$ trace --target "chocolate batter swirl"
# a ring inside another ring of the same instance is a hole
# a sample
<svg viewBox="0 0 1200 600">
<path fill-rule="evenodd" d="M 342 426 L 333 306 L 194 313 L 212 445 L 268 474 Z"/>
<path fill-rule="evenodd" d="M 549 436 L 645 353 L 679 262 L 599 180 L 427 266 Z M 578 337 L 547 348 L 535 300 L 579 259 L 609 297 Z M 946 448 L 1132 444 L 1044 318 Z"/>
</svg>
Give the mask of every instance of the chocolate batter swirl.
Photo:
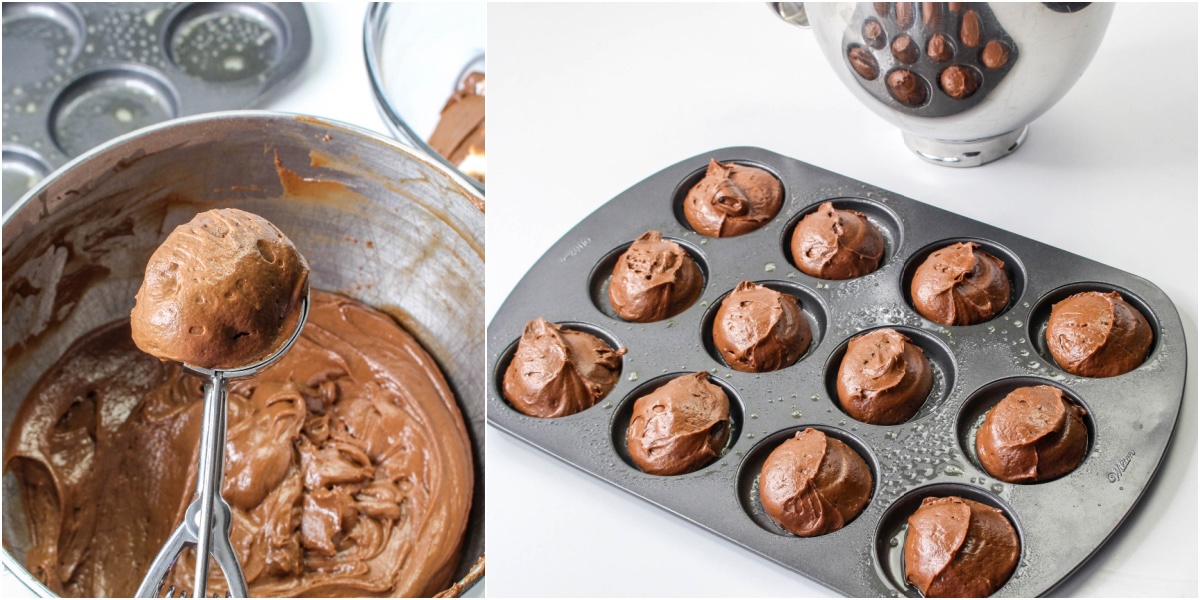
<svg viewBox="0 0 1200 600">
<path fill-rule="evenodd" d="M 885 247 L 883 236 L 864 214 L 856 211 L 835 209 L 831 202 L 825 202 L 813 213 L 806 216 L 797 224 L 791 239 L 791 250 L 794 262 L 801 271 L 811 276 L 826 279 L 842 280 L 860 277 L 875 271 L 879 266 Z"/>
<path fill-rule="evenodd" d="M 945 325 L 972 325 L 989 320 L 1004 310 L 1010 300 L 1010 283 L 1001 260 L 983 251 L 974 242 L 960 242 L 933 252 L 915 272 L 911 285 L 912 300 L 917 311 L 927 319 Z"/>
<path fill-rule="evenodd" d="M 309 320 L 299 341 L 280 362 L 254 379 L 231 382 L 224 496 L 233 508 L 232 541 L 253 596 L 427 596 L 446 588 L 457 565 L 471 501 L 474 476 L 469 441 L 455 398 L 431 356 L 389 317 L 355 301 L 314 290 Z M 166 537 L 181 520 L 193 494 L 203 398 L 199 379 L 184 375 L 177 363 L 161 362 L 134 347 L 127 321 L 104 326 L 77 341 L 32 390 L 14 421 L 4 467 L 18 478 L 33 542 L 24 561 L 31 572 L 56 593 L 67 596 L 130 596 Z M 190 590 L 195 556 L 189 549 L 176 565 L 167 583 Z M 226 588 L 219 571 L 210 578 L 209 590 L 223 595 Z"/>
<path fill-rule="evenodd" d="M 678 243 L 663 239 L 660 232 L 648 231 L 634 241 L 620 257 L 614 268 L 609 289 L 610 304 L 622 319 L 644 323 L 666 319 L 686 310 L 703 293 L 704 275 L 689 254 Z"/>
<path fill-rule="evenodd" d="M 770 454 L 763 465 L 760 477 L 760 497 L 765 511 L 771 519 L 793 534 L 804 537 L 823 535 L 840 529 L 860 514 L 869 501 L 873 483 L 871 473 L 864 459 L 853 449 L 841 441 L 815 429 L 808 428 L 785 441 Z"/>
<path fill-rule="evenodd" d="M 730 434 L 730 402 L 724 391 L 718 386 L 709 382 L 706 371 L 677 377 L 656 390 L 636 400 L 627 434 L 627 446 L 631 456 L 643 471 L 658 475 L 675 475 L 692 472 L 709 464 L 724 448 Z"/>
<path fill-rule="evenodd" d="M 976 449 L 980 462 L 986 471 L 994 477 L 1010 483 L 1031 483 L 1053 479 L 1070 472 L 1083 460 L 1087 450 L 1088 438 L 1087 427 L 1083 420 L 1086 410 L 1064 398 L 1062 390 L 1054 386 L 1041 385 L 1018 388 L 1010 393 L 988 412 L 983 424 L 976 437 Z"/>
<path fill-rule="evenodd" d="M 736 370 L 746 372 L 764 372 L 777 370 L 794 364 L 806 351 L 812 340 L 811 330 L 796 298 L 755 283 L 743 281 L 722 302 L 713 323 L 713 343 L 728 365 Z"/>
<path fill-rule="evenodd" d="M 907 580 L 918 588 L 925 597 L 987 597 L 999 590 L 1015 570 L 1020 554 L 1020 541 L 1013 526 L 999 509 L 971 500 L 951 496 L 942 498 L 925 498 L 916 512 L 909 517 L 904 550 L 904 561 Z"/>
<path fill-rule="evenodd" d="M 851 339 L 839 368 L 836 387 L 839 403 L 853 418 L 866 423 L 881 425 L 892 425 L 904 422 L 913 416 L 925 401 L 932 388 L 932 369 L 922 349 L 911 342 L 908 337 L 889 327 L 875 330 Z"/>
<path fill-rule="evenodd" d="M 1144 315 L 1124 300 L 1119 293 L 1084 292 L 1070 297 L 1053 306 L 1047 327 L 1046 338 L 1047 347 L 1058 365 L 1072 374 L 1088 377 L 1109 377 L 1123 374 L 1140 366 L 1145 359 L 1153 340 L 1153 332 Z"/>
<path fill-rule="evenodd" d="M 684 213 L 688 222 L 696 232 L 709 237 L 732 237 L 749 233 L 764 225 L 777 215 L 782 205 L 782 186 L 774 176 L 762 169 L 731 163 L 721 163 L 711 159 L 705 177 L 689 191 L 684 202 Z"/>
<path fill-rule="evenodd" d="M 503 384 L 504 396 L 515 409 L 529 416 L 547 418 L 561 417 L 577 413 L 593 406 L 613 389 L 618 380 L 624 348 L 614 350 L 599 338 L 586 332 L 563 328 L 542 318 L 527 322 L 513 358 L 504 375 Z"/>
</svg>

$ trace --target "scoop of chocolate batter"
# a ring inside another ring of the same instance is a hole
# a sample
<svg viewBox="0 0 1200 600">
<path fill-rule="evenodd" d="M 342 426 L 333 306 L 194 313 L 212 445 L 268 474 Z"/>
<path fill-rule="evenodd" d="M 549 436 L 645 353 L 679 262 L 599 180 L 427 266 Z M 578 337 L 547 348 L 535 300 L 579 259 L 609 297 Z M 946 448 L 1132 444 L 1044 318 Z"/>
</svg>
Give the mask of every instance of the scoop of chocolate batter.
<svg viewBox="0 0 1200 600">
<path fill-rule="evenodd" d="M 684 202 L 684 214 L 691 227 L 700 234 L 710 237 L 732 237 L 745 234 L 758 229 L 777 215 L 782 205 L 782 186 L 775 177 L 763 169 L 732 163 L 721 163 L 711 160 L 704 178 L 689 191 Z"/>
<path fill-rule="evenodd" d="M 624 319 L 636 322 L 651 322 L 669 318 L 687 309 L 702 293 L 704 282 L 703 274 L 690 255 L 678 243 L 663 239 L 660 232 L 648 231 L 637 239 L 619 258 L 614 268 L 609 290 L 609 300 L 614 310 Z"/>
<path fill-rule="evenodd" d="M 807 349 L 812 340 L 811 330 L 796 298 L 752 282 L 741 282 L 733 292 L 722 301 L 713 323 L 713 343 L 729 366 L 742 372 L 764 372 L 777 370 L 794 364 Z"/>
<path fill-rule="evenodd" d="M 1088 377 L 1109 377 L 1123 374 L 1140 366 L 1145 359 L 1153 339 L 1153 332 L 1144 315 L 1123 299 L 1119 293 L 1084 292 L 1069 297 L 1053 306 L 1046 333 L 1047 347 L 1058 365 L 1072 374 Z"/>
<path fill-rule="evenodd" d="M 541 418 L 561 417 L 577 413 L 594 405 L 612 390 L 618 380 L 624 348 L 614 350 L 599 338 L 586 332 L 563 328 L 542 318 L 527 322 L 512 361 L 504 374 L 503 387 L 505 397 L 512 406 L 524 414 Z"/>
<path fill-rule="evenodd" d="M 869 501 L 873 483 L 871 473 L 864 459 L 853 449 L 841 441 L 815 429 L 808 428 L 785 441 L 768 456 L 761 469 L 759 489 L 761 502 L 768 516 L 785 529 L 798 536 L 807 537 L 822 535 L 839 530 L 861 513 Z"/>
<path fill-rule="evenodd" d="M 692 472 L 705 466 L 718 456 L 728 440 L 730 432 L 730 405 L 728 397 L 720 387 L 709 382 L 706 371 L 678 377 L 652 392 L 635 400 L 627 436 L 627 446 L 632 458 L 643 471 L 658 475 L 677 475 Z"/>
<path fill-rule="evenodd" d="M 176 361 L 202 368 L 226 368 L 251 365 L 274 353 L 295 328 L 295 312 L 307 286 L 309 270 L 307 262 L 278 228 L 258 215 L 231 208 L 201 212 L 189 222 L 176 228 L 151 256 L 131 317 L 132 337 L 140 349 L 160 359 Z"/>
<path fill-rule="evenodd" d="M 883 236 L 864 214 L 856 211 L 835 209 L 831 202 L 825 202 L 814 212 L 806 216 L 797 224 L 791 239 L 791 250 L 794 262 L 801 271 L 811 276 L 825 279 L 844 280 L 863 276 L 876 270 L 879 266 L 885 247 Z"/>
<path fill-rule="evenodd" d="M 982 503 L 953 496 L 924 499 L 919 509 L 909 517 L 904 550 L 904 561 L 907 580 L 918 588 L 925 597 L 987 597 L 999 590 L 1013 573 L 1020 556 L 1020 543 L 1014 527 L 1000 510 Z"/>
<path fill-rule="evenodd" d="M 911 283 L 911 291 L 914 307 L 925 318 L 944 325 L 971 325 L 990 320 L 1006 307 L 1010 298 L 1010 283 L 1001 260 L 983 251 L 974 242 L 960 242 L 933 252 L 916 270 Z"/>
<path fill-rule="evenodd" d="M 1040 385 L 1019 388 L 1010 393 L 988 412 L 983 424 L 976 437 L 976 450 L 981 464 L 987 472 L 998 479 L 1011 483 L 1031 483 L 1053 479 L 1074 470 L 1086 455 L 1088 439 L 1087 427 L 1083 420 L 1086 410 L 1064 398 L 1062 390 L 1054 386 Z"/>
<path fill-rule="evenodd" d="M 911 342 L 909 338 L 891 328 L 876 329 L 851 339 L 839 368 L 837 380 L 838 399 L 841 405 L 853 418 L 866 423 L 881 425 L 892 425 L 904 422 L 913 416 L 925 401 L 932 388 L 932 369 L 922 349 Z"/>
</svg>

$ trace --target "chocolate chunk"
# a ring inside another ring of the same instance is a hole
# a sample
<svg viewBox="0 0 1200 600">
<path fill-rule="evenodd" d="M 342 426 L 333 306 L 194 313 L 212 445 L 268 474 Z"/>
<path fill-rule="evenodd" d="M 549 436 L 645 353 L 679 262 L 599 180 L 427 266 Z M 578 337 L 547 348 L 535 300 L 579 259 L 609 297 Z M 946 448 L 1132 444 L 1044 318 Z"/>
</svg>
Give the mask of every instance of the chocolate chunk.
<svg viewBox="0 0 1200 600">
<path fill-rule="evenodd" d="M 849 48 L 847 55 L 850 63 L 852 67 L 859 76 L 866 80 L 871 81 L 877 78 L 879 73 L 878 63 L 870 51 L 863 47 L 858 45 L 854 45 Z"/>
<path fill-rule="evenodd" d="M 942 90 L 950 97 L 960 100 L 970 97 L 979 87 L 977 78 L 972 70 L 958 65 L 954 65 L 944 70 L 939 77 Z"/>
<path fill-rule="evenodd" d="M 904 69 L 899 69 L 894 71 L 887 76 L 887 85 L 893 97 L 898 101 L 909 106 L 920 106 L 926 101 L 927 93 L 925 86 L 919 75 Z"/>
</svg>

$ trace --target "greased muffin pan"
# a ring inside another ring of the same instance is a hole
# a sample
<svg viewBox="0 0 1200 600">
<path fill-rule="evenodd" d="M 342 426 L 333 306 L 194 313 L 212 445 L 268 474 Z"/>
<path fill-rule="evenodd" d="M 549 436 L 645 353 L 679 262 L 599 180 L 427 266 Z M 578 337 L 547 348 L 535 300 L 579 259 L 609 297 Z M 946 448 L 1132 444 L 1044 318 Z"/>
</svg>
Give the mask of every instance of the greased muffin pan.
<svg viewBox="0 0 1200 600">
<path fill-rule="evenodd" d="M 303 6 L 289 3 L 30 3 L 5 3 L 3 7 L 3 203 L 5 210 L 50 172 L 98 144 L 147 125 L 187 115 L 248 106 L 295 75 L 309 54 L 311 35 Z"/>
<path fill-rule="evenodd" d="M 1132 511 L 1158 469 L 1174 431 L 1182 399 L 1187 359 L 1182 325 L 1174 305 L 1160 289 L 1143 278 L 760 148 L 717 149 L 668 167 L 618 195 L 566 234 L 530 269 L 499 310 L 488 329 L 488 419 L 491 424 L 575 466 L 809 578 L 849 596 L 919 596 L 905 581 L 902 558 L 907 519 L 925 497 L 955 495 L 996 506 L 1012 521 L 1021 542 L 1020 563 L 996 596 L 1035 596 L 1048 593 L 1093 554 Z M 757 489 L 759 471 L 768 454 L 787 437 L 809 426 L 843 441 L 864 457 L 875 481 L 868 506 L 842 529 L 822 536 L 801 539 L 786 532 L 763 512 Z M 983 472 L 974 453 L 974 437 L 986 411 L 1016 386 L 1054 384 L 1087 410 L 1088 452 L 1080 465 L 1066 476 L 1036 484 L 1005 484 Z M 617 386 L 595 406 L 564 418 L 538 419 L 518 413 L 503 399 L 501 383 L 526 322 L 539 316 L 627 348 Z M 629 460 L 624 440 L 632 402 L 673 376 L 703 370 L 731 396 L 731 436 L 725 455 L 690 474 L 663 477 L 641 472 Z M 878 327 L 895 327 L 923 349 L 934 369 L 933 391 L 916 416 L 897 426 L 861 424 L 843 412 L 836 400 L 835 375 L 850 337 Z M 1053 304 L 1077 291 L 1116 291 L 1147 317 L 1155 338 L 1142 366 L 1111 379 L 1078 377 L 1059 369 L 1045 347 L 1044 330 Z M 767 373 L 742 373 L 728 368 L 712 348 L 711 323 L 720 299 L 745 279 L 796 294 L 813 331 L 812 348 L 793 366 Z M 924 319 L 913 309 L 907 288 L 915 269 L 933 250 L 968 239 L 1003 261 L 1013 287 L 1009 306 L 990 321 L 970 326 L 943 326 Z M 678 242 L 696 259 L 706 279 L 700 300 L 674 318 L 645 324 L 622 321 L 607 304 L 607 280 L 620 250 L 651 228 Z M 754 232 L 734 238 L 706 238 L 690 230 L 680 208 L 687 191 L 702 177 L 709 159 L 755 166 L 773 173 L 783 185 L 784 206 L 773 220 Z M 791 264 L 789 243 L 796 221 L 826 200 L 866 214 L 885 236 L 886 248 L 879 270 L 857 279 L 834 281 L 808 277 Z"/>
</svg>

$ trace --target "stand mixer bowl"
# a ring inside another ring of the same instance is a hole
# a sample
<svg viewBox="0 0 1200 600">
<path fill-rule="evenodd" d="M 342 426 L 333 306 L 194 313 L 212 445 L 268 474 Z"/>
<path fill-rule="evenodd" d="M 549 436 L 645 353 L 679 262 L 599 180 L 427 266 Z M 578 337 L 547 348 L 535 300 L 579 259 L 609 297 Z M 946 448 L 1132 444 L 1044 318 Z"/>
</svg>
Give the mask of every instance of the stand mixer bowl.
<svg viewBox="0 0 1200 600">
<path fill-rule="evenodd" d="M 1025 139 L 1030 123 L 1057 103 L 1082 76 L 1101 42 L 1115 7 L 1109 3 L 768 3 L 773 11 L 788 23 L 811 28 L 821 50 L 843 83 L 871 110 L 902 130 L 905 144 L 925 161 L 949 167 L 972 167 L 994 161 L 1015 151 Z M 930 41 L 937 36 L 943 54 L 930 55 Z M 907 83 L 907 88 L 889 85 Z"/>
<path fill-rule="evenodd" d="M 470 185 L 442 165 L 394 141 L 351 126 L 303 116 L 256 111 L 237 111 L 202 115 L 156 125 L 118 138 L 76 159 L 41 182 L 3 217 L 3 432 L 6 445 L 19 408 L 36 382 L 76 339 L 99 326 L 129 316 L 150 255 L 173 228 L 209 208 L 234 207 L 258 214 L 280 227 L 310 262 L 312 287 L 339 292 L 390 314 L 408 330 L 436 360 L 458 401 L 472 446 L 475 482 L 471 511 L 450 595 L 459 595 L 481 577 L 484 546 L 484 375 L 484 272 L 482 200 Z M 24 568 L 24 558 L 30 542 L 22 499 L 14 474 L 3 479 L 3 564 L 38 596 L 54 595 Z"/>
</svg>

